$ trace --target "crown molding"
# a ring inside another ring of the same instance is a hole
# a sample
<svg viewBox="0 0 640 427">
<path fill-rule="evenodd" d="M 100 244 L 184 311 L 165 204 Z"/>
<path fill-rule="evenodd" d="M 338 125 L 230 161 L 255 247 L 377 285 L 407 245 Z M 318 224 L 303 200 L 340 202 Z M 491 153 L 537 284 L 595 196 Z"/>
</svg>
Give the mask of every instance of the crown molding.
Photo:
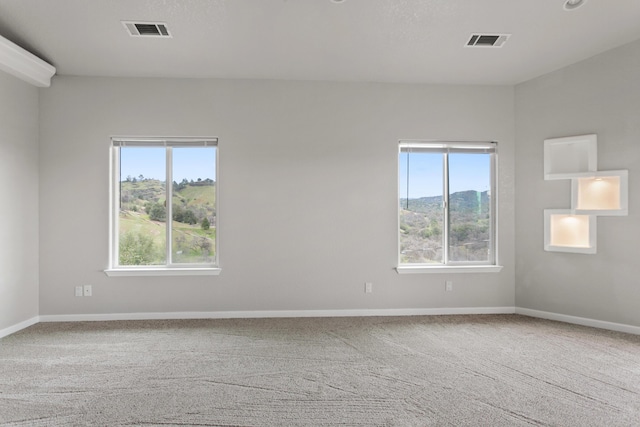
<svg viewBox="0 0 640 427">
<path fill-rule="evenodd" d="M 37 87 L 49 87 L 51 83 L 51 77 L 56 73 L 56 68 L 29 52 L 12 42 L 1 36 L 0 37 L 0 70 L 4 71 Z"/>
</svg>

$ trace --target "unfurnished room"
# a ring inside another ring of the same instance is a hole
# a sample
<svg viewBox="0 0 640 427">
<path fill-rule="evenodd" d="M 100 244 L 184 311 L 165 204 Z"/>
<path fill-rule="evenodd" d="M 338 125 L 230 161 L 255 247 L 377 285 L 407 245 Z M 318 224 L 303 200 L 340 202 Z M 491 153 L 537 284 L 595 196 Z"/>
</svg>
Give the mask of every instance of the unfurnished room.
<svg viewBox="0 0 640 427">
<path fill-rule="evenodd" d="M 0 0 L 0 426 L 640 426 L 640 267 L 637 246 L 640 230 L 640 1 L 627 0 Z"/>
</svg>

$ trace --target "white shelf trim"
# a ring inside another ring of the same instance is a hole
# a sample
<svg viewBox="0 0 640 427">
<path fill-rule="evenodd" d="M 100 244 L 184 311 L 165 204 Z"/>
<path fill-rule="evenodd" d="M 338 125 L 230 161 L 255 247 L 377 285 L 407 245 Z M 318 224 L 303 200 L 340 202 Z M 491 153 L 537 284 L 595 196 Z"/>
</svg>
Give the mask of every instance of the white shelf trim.
<svg viewBox="0 0 640 427">
<path fill-rule="evenodd" d="M 569 179 L 584 173 L 593 172 L 597 170 L 597 134 L 583 135 L 548 139 L 544 140 L 544 180 Z"/>
</svg>

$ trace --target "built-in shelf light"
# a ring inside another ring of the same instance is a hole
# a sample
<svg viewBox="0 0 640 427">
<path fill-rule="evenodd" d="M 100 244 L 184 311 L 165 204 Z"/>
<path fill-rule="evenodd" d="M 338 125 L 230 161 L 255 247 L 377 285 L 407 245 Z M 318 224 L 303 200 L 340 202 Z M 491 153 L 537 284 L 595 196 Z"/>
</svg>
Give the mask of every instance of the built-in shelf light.
<svg viewBox="0 0 640 427">
<path fill-rule="evenodd" d="M 580 179 L 578 186 L 577 204 L 576 209 L 587 210 L 609 210 L 620 209 L 620 177 L 614 176 L 613 177 L 589 179 Z"/>
<path fill-rule="evenodd" d="M 570 210 L 563 210 L 545 209 L 545 250 L 556 252 L 571 252 L 589 254 L 596 253 L 596 217 L 592 215 L 575 214 Z"/>
<path fill-rule="evenodd" d="M 580 247 L 589 247 L 588 231 L 589 229 L 589 220 L 588 216 L 582 215 L 551 215 L 551 246 Z"/>
<path fill-rule="evenodd" d="M 33 85 L 40 87 L 50 87 L 51 77 L 55 74 L 56 68 L 29 52 L 12 42 L 0 36 L 0 70 L 4 71 Z"/>
<path fill-rule="evenodd" d="M 613 171 L 601 171 L 591 172 L 592 176 L 576 177 L 572 179 L 572 209 L 582 214 L 588 213 L 600 216 L 623 216 L 628 214 L 628 171 L 624 170 L 617 170 Z"/>
</svg>

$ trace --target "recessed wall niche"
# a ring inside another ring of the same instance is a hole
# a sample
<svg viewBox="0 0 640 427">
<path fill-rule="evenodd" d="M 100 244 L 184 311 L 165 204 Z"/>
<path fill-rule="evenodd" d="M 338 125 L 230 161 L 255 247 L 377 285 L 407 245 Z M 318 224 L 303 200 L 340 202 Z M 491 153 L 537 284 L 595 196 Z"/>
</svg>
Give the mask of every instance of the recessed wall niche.
<svg viewBox="0 0 640 427">
<path fill-rule="evenodd" d="M 544 247 L 546 251 L 565 252 L 582 253 L 591 254 L 596 253 L 596 245 L 597 225 L 596 216 L 592 215 L 576 214 L 573 210 L 559 209 L 544 209 L 545 240 Z"/>
<path fill-rule="evenodd" d="M 571 209 L 544 209 L 544 250 L 549 251 L 583 253 L 592 254 L 597 252 L 597 216 L 619 216 L 628 215 L 628 170 L 597 171 L 597 135 L 586 135 L 548 139 L 544 141 L 544 180 L 571 179 Z"/>
<path fill-rule="evenodd" d="M 572 209 L 580 213 L 589 213 L 604 216 L 624 216 L 628 214 L 628 171 L 624 170 L 616 171 L 600 171 L 593 173 L 589 176 L 572 179 Z"/>
<path fill-rule="evenodd" d="M 569 179 L 574 177 L 579 174 L 597 171 L 597 135 L 593 134 L 550 139 L 544 140 L 544 168 L 545 180 Z"/>
</svg>

